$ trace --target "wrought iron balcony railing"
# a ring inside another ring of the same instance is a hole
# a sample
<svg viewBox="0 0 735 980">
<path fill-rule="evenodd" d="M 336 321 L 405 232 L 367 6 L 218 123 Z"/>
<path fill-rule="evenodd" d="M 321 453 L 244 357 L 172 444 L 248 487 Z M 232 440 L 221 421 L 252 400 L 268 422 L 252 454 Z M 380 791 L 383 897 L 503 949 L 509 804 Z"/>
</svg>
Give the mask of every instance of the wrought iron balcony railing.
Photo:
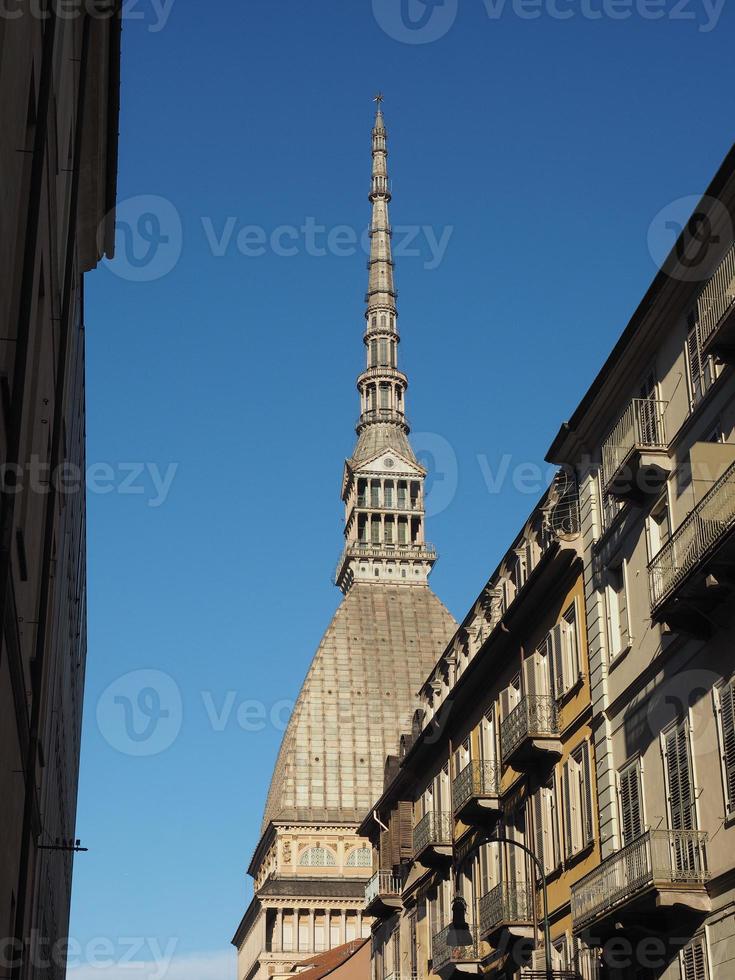
<svg viewBox="0 0 735 980">
<path fill-rule="evenodd" d="M 508 924 L 534 922 L 534 894 L 530 883 L 521 881 L 506 881 L 499 884 L 481 898 L 479 902 L 480 935 L 485 936 Z"/>
<path fill-rule="evenodd" d="M 501 727 L 501 748 L 503 761 L 507 760 L 526 739 L 541 738 L 555 738 L 559 736 L 559 723 L 557 703 L 553 697 L 545 695 L 526 695 L 503 721 Z"/>
<path fill-rule="evenodd" d="M 454 812 L 458 812 L 470 799 L 477 797 L 495 796 L 499 793 L 500 773 L 500 766 L 494 762 L 473 761 L 468 763 L 453 781 L 452 790 L 452 797 Z"/>
<path fill-rule="evenodd" d="M 678 831 L 661 829 L 648 831 L 604 861 L 595 869 L 572 886 L 571 905 L 574 929 L 584 927 L 612 909 L 650 888 L 677 885 L 703 886 L 709 877 L 706 860 L 706 833 L 695 831 Z"/>
<path fill-rule="evenodd" d="M 709 339 L 726 316 L 732 311 L 735 304 L 735 243 L 728 251 L 714 274 L 700 294 L 697 303 L 697 313 L 701 345 L 706 346 Z"/>
<path fill-rule="evenodd" d="M 476 961 L 480 959 L 477 929 L 475 925 L 470 925 L 469 930 L 472 940 L 471 945 L 458 947 L 449 945 L 451 926 L 447 927 L 432 936 L 432 956 L 433 972 L 436 973 L 443 968 L 453 963 L 458 963 Z"/>
<path fill-rule="evenodd" d="M 433 846 L 450 845 L 452 841 L 452 815 L 444 811 L 430 811 L 414 826 L 413 839 L 414 854 L 418 854 L 427 848 Z"/>
<path fill-rule="evenodd" d="M 707 554 L 735 524 L 735 462 L 721 476 L 685 519 L 669 540 L 650 562 L 648 567 L 652 609 L 656 609 L 672 594 L 687 576 Z"/>
<path fill-rule="evenodd" d="M 370 878 L 365 888 L 365 905 L 367 906 L 380 896 L 396 898 L 400 896 L 402 889 L 402 881 L 390 871 L 383 870 L 379 870 Z"/>
<path fill-rule="evenodd" d="M 602 445 L 602 471 L 604 488 L 609 487 L 621 467 L 636 448 L 666 448 L 666 440 L 664 414 L 667 402 L 646 398 L 633 399 Z"/>
</svg>

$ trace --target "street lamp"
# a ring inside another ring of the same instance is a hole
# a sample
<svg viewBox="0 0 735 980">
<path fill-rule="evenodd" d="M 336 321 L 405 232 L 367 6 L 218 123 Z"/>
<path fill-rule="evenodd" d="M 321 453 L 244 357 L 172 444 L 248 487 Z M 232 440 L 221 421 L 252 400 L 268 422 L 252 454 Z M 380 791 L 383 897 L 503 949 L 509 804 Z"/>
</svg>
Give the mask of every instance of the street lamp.
<svg viewBox="0 0 735 980">
<path fill-rule="evenodd" d="M 543 924 L 545 955 L 545 968 L 546 980 L 553 980 L 553 973 L 548 910 L 547 881 L 543 866 L 537 856 L 527 847 L 518 841 L 503 837 L 486 834 L 475 841 L 473 845 L 454 865 L 455 894 L 452 903 L 452 924 L 448 933 L 448 946 L 453 947 L 471 946 L 473 942 L 472 934 L 466 919 L 467 904 L 458 889 L 459 876 L 465 861 L 484 844 L 495 842 L 508 844 L 518 847 L 531 858 L 539 873 L 542 885 L 543 917 Z"/>
</svg>

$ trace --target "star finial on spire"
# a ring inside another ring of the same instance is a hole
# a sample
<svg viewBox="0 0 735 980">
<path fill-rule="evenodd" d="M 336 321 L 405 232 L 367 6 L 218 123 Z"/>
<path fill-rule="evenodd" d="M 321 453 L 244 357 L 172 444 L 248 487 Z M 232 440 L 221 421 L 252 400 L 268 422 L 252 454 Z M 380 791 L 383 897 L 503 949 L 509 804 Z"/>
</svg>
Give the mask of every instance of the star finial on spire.
<svg viewBox="0 0 735 980">
<path fill-rule="evenodd" d="M 381 110 L 381 105 L 384 99 L 383 93 L 379 90 L 373 100 L 377 105 L 378 110 Z"/>
</svg>

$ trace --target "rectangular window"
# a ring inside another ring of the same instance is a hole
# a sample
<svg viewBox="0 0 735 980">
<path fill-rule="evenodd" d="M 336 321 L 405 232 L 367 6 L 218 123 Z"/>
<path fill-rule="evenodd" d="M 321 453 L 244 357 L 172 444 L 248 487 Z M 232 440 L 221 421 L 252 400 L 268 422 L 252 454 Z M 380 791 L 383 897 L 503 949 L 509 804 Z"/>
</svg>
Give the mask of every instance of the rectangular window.
<svg viewBox="0 0 735 980">
<path fill-rule="evenodd" d="M 378 481 L 371 481 L 371 507 L 380 507 L 380 486 Z"/>
<path fill-rule="evenodd" d="M 407 540 L 407 523 L 405 519 L 398 519 L 398 544 L 406 544 Z"/>
<path fill-rule="evenodd" d="M 374 517 L 371 522 L 371 544 L 380 544 L 380 519 Z"/>
<path fill-rule="evenodd" d="M 728 818 L 735 815 L 735 679 L 730 679 L 727 683 L 715 689 L 714 696 L 718 722 L 718 730 L 725 804 L 725 811 Z"/>
<path fill-rule="evenodd" d="M 702 935 L 697 937 L 681 951 L 681 968 L 682 980 L 709 980 L 709 971 L 705 937 Z"/>
<path fill-rule="evenodd" d="M 385 544 L 392 544 L 394 541 L 394 536 L 393 531 L 394 527 L 394 523 L 392 518 L 388 517 L 385 522 L 384 530 L 385 536 Z"/>
<path fill-rule="evenodd" d="M 606 600 L 608 624 L 608 635 L 610 659 L 613 659 L 629 646 L 628 610 L 627 605 L 627 594 L 625 580 L 625 564 L 622 563 L 616 567 L 610 567 L 607 571 Z"/>
<path fill-rule="evenodd" d="M 629 844 L 640 836 L 644 831 L 643 813 L 642 784 L 640 762 L 637 758 L 621 769 L 618 776 L 618 785 L 622 839 L 624 846 Z"/>
<path fill-rule="evenodd" d="M 399 509 L 406 509 L 407 487 L 405 482 L 399 482 L 397 489 L 397 505 Z"/>
<path fill-rule="evenodd" d="M 387 508 L 391 508 L 393 505 L 393 482 L 386 482 L 383 489 L 384 497 L 384 506 Z"/>
<path fill-rule="evenodd" d="M 572 857 L 584 849 L 593 841 L 594 831 L 592 776 L 591 765 L 591 755 L 589 743 L 585 741 L 572 752 L 570 758 L 564 764 L 562 772 L 563 796 L 565 820 L 565 849 L 568 857 Z"/>
</svg>

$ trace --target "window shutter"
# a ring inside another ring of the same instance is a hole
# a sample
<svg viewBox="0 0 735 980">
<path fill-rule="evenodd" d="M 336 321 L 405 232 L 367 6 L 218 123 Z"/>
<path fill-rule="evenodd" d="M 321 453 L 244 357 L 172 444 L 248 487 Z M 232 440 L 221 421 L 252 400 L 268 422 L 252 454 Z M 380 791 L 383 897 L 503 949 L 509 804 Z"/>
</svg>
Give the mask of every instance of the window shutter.
<svg viewBox="0 0 735 980">
<path fill-rule="evenodd" d="M 537 683 L 536 654 L 535 652 L 524 661 L 525 693 L 529 696 L 534 697 L 537 693 Z"/>
<path fill-rule="evenodd" d="M 621 771 L 619 784 L 623 845 L 629 844 L 643 833 L 641 798 L 641 790 L 639 764 L 637 762 L 630 765 Z"/>
<path fill-rule="evenodd" d="M 625 564 L 621 564 L 619 571 L 619 585 L 618 602 L 620 629 L 620 634 L 621 650 L 629 645 L 629 636 L 626 581 L 625 568 Z"/>
<path fill-rule="evenodd" d="M 563 628 L 561 623 L 557 623 L 550 632 L 549 639 L 553 670 L 553 696 L 558 699 L 564 694 L 568 687 L 565 669 L 565 638 L 563 632 Z"/>
<path fill-rule="evenodd" d="M 692 403 L 696 404 L 702 396 L 703 388 L 702 368 L 700 351 L 698 323 L 695 321 L 688 334 L 686 343 L 690 385 L 690 394 Z"/>
<path fill-rule="evenodd" d="M 389 869 L 392 865 L 391 842 L 391 835 L 390 830 L 381 830 L 379 847 L 380 867 L 383 871 Z"/>
<path fill-rule="evenodd" d="M 719 703 L 723 768 L 726 803 L 726 810 L 729 816 L 735 808 L 735 681 L 732 680 L 719 691 Z"/>
<path fill-rule="evenodd" d="M 506 719 L 512 710 L 510 706 L 510 698 L 509 689 L 505 688 L 500 693 L 500 709 L 501 719 Z"/>
<path fill-rule="evenodd" d="M 669 798 L 669 810 L 672 830 L 694 830 L 693 797 L 686 722 L 682 722 L 667 733 L 665 737 L 665 756 Z"/>
<path fill-rule="evenodd" d="M 582 748 L 581 787 L 582 835 L 584 847 L 593 841 L 594 833 L 591 758 L 590 742 L 584 742 Z"/>
<path fill-rule="evenodd" d="M 562 783 L 564 806 L 565 850 L 567 857 L 572 856 L 574 852 L 573 831 L 572 794 L 570 762 L 568 761 L 564 763 L 562 777 Z"/>
<path fill-rule="evenodd" d="M 703 937 L 699 937 L 682 950 L 683 980 L 708 980 L 709 975 L 708 971 L 705 945 Z"/>
<path fill-rule="evenodd" d="M 398 806 L 399 828 L 400 828 L 399 841 L 399 850 L 400 858 L 410 859 L 413 854 L 413 804 L 409 801 L 399 801 Z"/>
<path fill-rule="evenodd" d="M 539 788 L 533 798 L 533 807 L 535 842 L 535 852 L 537 857 L 545 871 L 547 870 L 547 863 L 544 845 L 544 807 L 543 803 L 542 788 Z"/>
</svg>

